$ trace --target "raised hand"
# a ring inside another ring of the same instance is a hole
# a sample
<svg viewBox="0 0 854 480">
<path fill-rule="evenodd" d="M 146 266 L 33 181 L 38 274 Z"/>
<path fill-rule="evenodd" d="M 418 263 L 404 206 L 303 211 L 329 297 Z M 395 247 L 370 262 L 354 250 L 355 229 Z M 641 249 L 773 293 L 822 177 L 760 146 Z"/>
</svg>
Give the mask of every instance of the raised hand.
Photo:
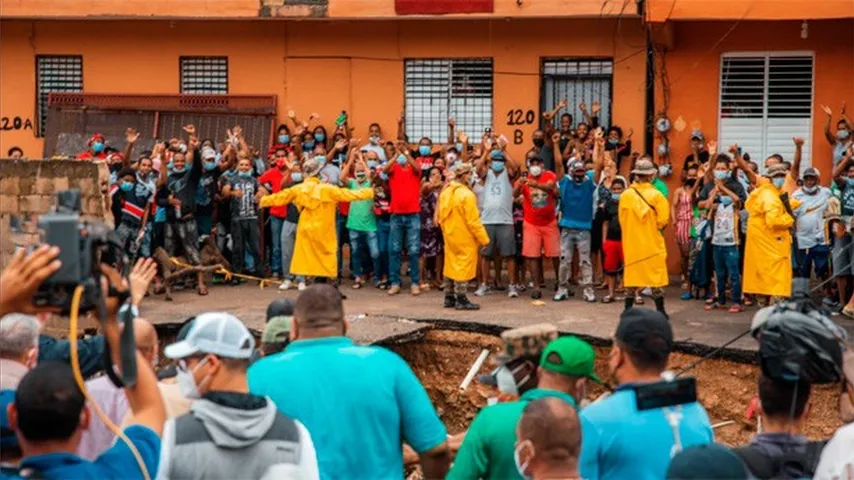
<svg viewBox="0 0 854 480">
<path fill-rule="evenodd" d="M 716 154 L 717 150 L 717 141 L 715 140 L 710 140 L 707 145 L 710 156 Z"/>
<path fill-rule="evenodd" d="M 238 124 L 237 126 L 233 127 L 232 131 L 234 136 L 238 138 L 240 138 L 243 136 L 243 132 L 242 127 L 241 128 Z"/>
<path fill-rule="evenodd" d="M 591 114 L 595 116 L 601 109 L 601 105 L 599 101 L 598 100 L 594 100 L 591 107 Z"/>
<path fill-rule="evenodd" d="M 840 114 L 841 116 L 845 116 L 846 114 L 846 103 L 844 100 L 841 104 L 840 110 Z"/>
<path fill-rule="evenodd" d="M 25 249 L 19 249 L 11 258 L 9 263 L 0 275 L 0 315 L 16 312 L 27 313 L 35 313 L 36 309 L 32 304 L 32 298 L 41 283 L 60 268 L 61 263 L 57 258 L 60 252 L 58 247 L 43 245 L 31 253 L 27 253 Z"/>
<path fill-rule="evenodd" d="M 557 132 L 554 132 L 551 138 L 553 143 L 553 144 L 558 145 L 560 141 L 561 133 L 556 131 Z"/>
<path fill-rule="evenodd" d="M 292 120 L 296 118 L 296 115 L 294 110 L 288 110 L 288 118 Z"/>
<path fill-rule="evenodd" d="M 466 144 L 467 144 L 469 139 L 468 135 L 464 132 L 460 132 L 458 136 L 461 143 Z"/>
<path fill-rule="evenodd" d="M 579 110 L 583 112 L 585 112 L 587 111 L 587 107 L 585 103 L 583 102 L 582 101 L 579 105 Z"/>
<path fill-rule="evenodd" d="M 183 131 L 187 133 L 191 137 L 196 135 L 196 129 L 194 125 L 185 125 L 187 126 L 183 126 Z"/>
<path fill-rule="evenodd" d="M 731 153 L 735 158 L 736 156 L 737 158 L 739 149 L 738 144 L 734 144 L 730 146 L 728 151 L 729 151 L 730 155 Z"/>
<path fill-rule="evenodd" d="M 314 119 L 320 119 L 320 115 L 317 113 L 313 113 L 315 112 L 311 113 L 309 117 L 309 121 L 313 120 Z"/>
<path fill-rule="evenodd" d="M 157 265 L 152 258 L 145 258 L 137 261 L 129 275 L 132 300 L 133 305 L 139 305 L 146 293 L 151 282 L 157 274 Z"/>
<path fill-rule="evenodd" d="M 801 148 L 804 144 L 804 139 L 799 137 L 793 137 L 793 141 L 796 147 L 797 148 Z"/>
<path fill-rule="evenodd" d="M 827 116 L 832 116 L 832 111 L 829 107 L 825 105 L 821 105 L 821 108 Z"/>
<path fill-rule="evenodd" d="M 626 136 L 627 139 L 629 139 L 633 136 L 633 132 L 634 134 L 633 128 L 630 127 Z"/>
<path fill-rule="evenodd" d="M 128 128 L 126 131 L 126 139 L 127 143 L 132 144 L 139 140 L 140 135 L 136 130 L 132 128 Z"/>
<path fill-rule="evenodd" d="M 338 141 L 335 144 L 334 148 L 338 150 L 342 150 L 347 147 L 350 142 L 346 139 L 342 139 Z"/>
<path fill-rule="evenodd" d="M 598 140 L 604 138 L 604 132 L 602 128 L 601 127 L 597 127 L 594 131 L 594 138 Z"/>
<path fill-rule="evenodd" d="M 456 126 L 456 122 L 454 118 L 450 117 L 448 119 L 448 124 L 450 127 L 455 128 Z"/>
<path fill-rule="evenodd" d="M 567 107 L 568 105 L 568 103 L 566 99 L 562 99 L 557 105 L 558 110 L 559 109 L 563 109 Z"/>
</svg>

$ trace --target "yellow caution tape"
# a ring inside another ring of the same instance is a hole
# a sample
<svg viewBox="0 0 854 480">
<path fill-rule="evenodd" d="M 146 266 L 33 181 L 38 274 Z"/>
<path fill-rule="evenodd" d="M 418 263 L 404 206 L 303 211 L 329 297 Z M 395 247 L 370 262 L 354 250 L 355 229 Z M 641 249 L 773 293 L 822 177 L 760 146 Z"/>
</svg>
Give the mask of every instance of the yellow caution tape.
<svg viewBox="0 0 854 480">
<path fill-rule="evenodd" d="M 265 278 L 237 273 L 221 267 L 213 273 L 222 274 L 225 278 L 226 281 L 231 281 L 233 277 L 242 278 L 248 280 L 258 281 L 260 289 L 263 289 L 270 284 L 281 284 L 283 281 L 270 278 Z M 174 257 L 170 257 L 170 261 L 175 265 L 184 268 L 192 268 L 196 266 L 182 262 Z"/>
</svg>

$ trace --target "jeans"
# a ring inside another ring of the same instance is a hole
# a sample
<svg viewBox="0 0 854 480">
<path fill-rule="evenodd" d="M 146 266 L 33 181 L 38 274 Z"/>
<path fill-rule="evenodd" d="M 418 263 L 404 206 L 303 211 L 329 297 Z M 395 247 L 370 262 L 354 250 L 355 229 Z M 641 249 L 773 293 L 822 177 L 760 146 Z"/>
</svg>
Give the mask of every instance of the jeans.
<svg viewBox="0 0 854 480">
<path fill-rule="evenodd" d="M 366 249 L 369 253 L 374 267 L 374 279 L 377 283 L 380 277 L 378 275 L 379 245 L 377 232 L 367 232 L 363 231 L 349 230 L 349 239 L 351 251 L 351 256 L 354 260 L 354 275 L 360 279 L 364 274 L 364 254 Z"/>
<path fill-rule="evenodd" d="M 805 278 L 809 279 L 814 268 L 815 274 L 817 278 L 822 278 L 827 275 L 829 268 L 830 247 L 826 245 L 815 245 L 814 247 L 805 249 L 799 249 L 796 253 L 795 257 L 798 265 L 796 272 L 796 277 Z"/>
<path fill-rule="evenodd" d="M 420 238 L 420 214 L 392 214 L 390 222 L 390 259 L 389 263 L 390 275 L 390 285 L 401 286 L 401 270 L 402 254 L 405 240 L 407 253 L 409 257 L 410 269 L 410 277 L 412 285 L 418 285 L 420 280 L 419 273 Z"/>
<path fill-rule="evenodd" d="M 271 257 L 271 268 L 274 273 L 278 274 L 282 274 L 282 253 L 281 249 L 282 239 L 282 227 L 285 221 L 284 218 L 280 218 L 273 216 L 270 217 L 271 239 L 272 248 Z"/>
<path fill-rule="evenodd" d="M 389 260 L 390 238 L 390 220 L 384 220 L 378 217 L 376 221 L 377 228 L 379 259 L 375 266 L 376 271 L 375 276 L 380 279 L 384 277 L 388 278 L 389 274 Z"/>
<path fill-rule="evenodd" d="M 338 276 L 340 279 L 343 275 L 343 263 L 342 261 L 343 245 L 349 243 L 349 238 L 348 231 L 346 226 L 347 222 L 347 216 L 337 212 L 336 217 L 337 252 Z M 353 261 L 353 247 L 351 243 L 350 249 L 351 248 L 350 254 L 351 266 Z"/>
<path fill-rule="evenodd" d="M 726 304 L 726 286 L 727 278 L 729 278 L 731 286 L 731 294 L 734 304 L 742 304 L 741 279 L 741 274 L 739 268 L 739 255 L 737 246 L 721 246 L 713 245 L 713 255 L 714 267 L 717 280 L 718 298 L 718 302 L 721 306 Z"/>
<path fill-rule="evenodd" d="M 280 240 L 281 250 L 281 262 L 283 278 L 287 279 L 292 277 L 290 270 L 291 263 L 293 258 L 297 228 L 297 224 L 286 220 L 282 224 Z M 304 279 L 302 276 L 298 276 L 295 280 L 300 282 Z"/>
<path fill-rule="evenodd" d="M 232 220 L 232 233 L 234 253 L 233 257 L 233 271 L 237 273 L 253 272 L 261 275 L 263 267 L 260 263 L 259 240 L 260 242 L 260 227 L 256 218 L 242 219 L 236 218 Z M 254 261 L 251 266 L 246 260 L 251 257 Z"/>
<path fill-rule="evenodd" d="M 579 265 L 581 272 L 581 280 L 580 284 L 584 287 L 588 287 L 592 284 L 593 278 L 593 270 L 591 260 L 591 232 L 588 230 L 561 228 L 561 251 L 559 271 L 559 285 L 564 288 L 568 288 L 571 275 L 573 255 L 577 247 L 579 255 Z"/>
</svg>

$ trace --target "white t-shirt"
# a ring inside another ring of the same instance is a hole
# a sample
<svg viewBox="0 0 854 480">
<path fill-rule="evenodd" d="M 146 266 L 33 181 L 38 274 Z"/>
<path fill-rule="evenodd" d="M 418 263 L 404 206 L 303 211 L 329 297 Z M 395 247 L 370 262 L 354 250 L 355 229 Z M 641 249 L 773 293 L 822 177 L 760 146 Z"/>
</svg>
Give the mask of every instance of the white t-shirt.
<svg viewBox="0 0 854 480">
<path fill-rule="evenodd" d="M 854 424 L 849 424 L 840 428 L 834 435 L 822 451 L 819 464 L 814 475 L 814 479 L 819 480 L 854 480 Z"/>
<path fill-rule="evenodd" d="M 736 246 L 735 229 L 735 223 L 738 219 L 733 205 L 725 206 L 719 203 L 716 208 L 714 219 L 714 226 L 712 236 L 712 245 L 717 246 Z"/>
<path fill-rule="evenodd" d="M 819 187 L 818 191 L 813 194 L 808 194 L 801 188 L 792 193 L 792 198 L 803 203 L 794 211 L 797 223 L 796 234 L 799 249 L 805 249 L 827 244 L 824 215 L 828 205 L 828 200 L 834 196 L 827 187 Z"/>
</svg>

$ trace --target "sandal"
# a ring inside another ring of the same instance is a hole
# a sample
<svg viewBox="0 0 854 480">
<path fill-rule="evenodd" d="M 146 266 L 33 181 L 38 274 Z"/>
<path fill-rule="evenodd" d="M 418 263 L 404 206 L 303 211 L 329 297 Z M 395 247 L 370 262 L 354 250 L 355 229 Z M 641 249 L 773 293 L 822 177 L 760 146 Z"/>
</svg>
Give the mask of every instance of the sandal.
<svg viewBox="0 0 854 480">
<path fill-rule="evenodd" d="M 610 295 L 607 295 L 603 297 L 602 296 L 601 303 L 606 304 L 612 303 L 614 302 L 614 298 Z"/>
<path fill-rule="evenodd" d="M 743 298 L 743 305 L 747 307 L 751 306 L 754 304 L 753 299 L 749 296 L 745 295 Z"/>
<path fill-rule="evenodd" d="M 728 311 L 730 313 L 740 313 L 744 312 L 744 308 L 742 305 L 738 304 L 734 304 Z"/>
<path fill-rule="evenodd" d="M 717 309 L 721 308 L 721 305 L 715 301 L 711 302 L 713 303 L 708 303 L 704 306 L 704 310 L 707 311 L 717 310 Z"/>
</svg>

